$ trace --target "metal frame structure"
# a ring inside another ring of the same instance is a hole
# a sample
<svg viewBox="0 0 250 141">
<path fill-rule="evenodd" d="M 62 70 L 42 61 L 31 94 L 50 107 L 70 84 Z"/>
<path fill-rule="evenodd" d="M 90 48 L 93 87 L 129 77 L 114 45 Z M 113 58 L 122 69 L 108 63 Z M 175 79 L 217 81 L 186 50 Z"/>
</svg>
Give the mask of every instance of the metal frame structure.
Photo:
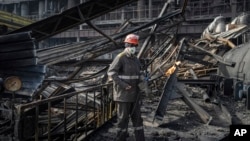
<svg viewBox="0 0 250 141">
<path fill-rule="evenodd" d="M 48 38 L 61 32 L 91 20 L 97 18 L 97 17 L 126 5 L 136 1 L 138 0 L 111 0 L 103 2 L 102 0 L 92 0 L 85 3 L 83 3 L 77 6 L 64 11 L 60 14 L 52 16 L 24 27 L 8 33 L 6 34 L 20 33 L 18 32 L 32 31 L 32 36 L 38 41 Z"/>
<path fill-rule="evenodd" d="M 60 141 L 69 139 L 76 140 L 82 139 L 87 136 L 92 132 L 114 116 L 113 113 L 114 108 L 113 103 L 109 98 L 109 94 L 113 95 L 112 87 L 112 83 L 110 84 L 100 85 L 96 86 L 80 91 L 75 91 L 62 94 L 64 95 L 57 96 L 42 100 L 20 105 L 17 111 L 17 122 L 20 123 L 15 126 L 15 137 L 18 137 L 19 140 L 33 140 L 37 141 L 43 139 L 52 140 L 56 140 Z M 55 119 L 53 108 L 61 109 L 61 119 Z M 30 124 L 30 120 L 34 120 L 34 124 Z M 22 129 L 26 126 L 26 131 Z"/>
<path fill-rule="evenodd" d="M 172 36 L 177 34 L 178 25 L 184 20 L 183 14 L 184 9 L 178 9 L 168 13 L 160 15 L 159 17 L 152 21 L 132 28 L 128 30 L 123 30 L 109 37 L 104 35 L 106 37 L 95 41 L 91 41 L 88 43 L 79 43 L 72 45 L 51 48 L 38 50 L 38 55 L 39 63 L 49 66 L 66 61 L 71 57 L 78 56 L 85 54 L 85 57 L 83 57 L 74 64 L 72 66 L 76 68 L 68 78 L 55 86 L 53 83 L 58 82 L 57 80 L 45 81 L 42 86 L 36 94 L 46 98 L 45 100 L 40 100 L 25 104 L 18 105 L 17 116 L 15 117 L 15 131 L 13 136 L 21 140 L 35 140 L 37 141 L 41 139 L 56 140 L 66 140 L 73 136 L 74 136 L 72 140 L 82 139 L 109 119 L 113 116 L 112 112 L 113 108 L 110 108 L 111 103 L 108 94 L 112 94 L 111 88 L 112 84 L 104 85 L 100 85 L 81 91 L 68 93 L 68 91 L 74 91 L 70 85 L 72 81 L 83 81 L 79 77 L 84 69 L 83 64 L 87 61 L 109 52 L 113 51 L 120 48 L 120 43 L 112 44 L 132 32 L 142 33 L 144 29 L 154 26 L 149 34 L 158 34 L 162 35 L 154 46 L 152 57 L 150 63 L 152 63 L 156 58 L 161 56 L 163 60 L 159 69 L 155 70 L 160 72 L 172 66 L 167 65 L 167 63 L 173 61 L 168 58 L 173 58 L 177 59 L 178 54 L 173 53 L 178 47 L 170 45 L 169 40 Z M 108 1 L 104 4 L 99 0 L 93 0 L 67 10 L 59 15 L 56 15 L 10 33 L 9 34 L 22 32 L 28 30 L 32 30 L 32 36 L 38 41 L 40 41 L 79 24 L 86 22 L 90 24 L 90 20 L 95 18 L 100 15 L 134 1 L 114 0 Z M 52 113 L 54 108 L 61 109 L 62 113 L 62 122 L 55 121 L 54 113 Z M 72 106 L 68 100 L 75 96 L 76 103 Z M 80 105 L 79 98 L 80 94 L 84 97 Z M 162 44 L 162 49 L 159 53 L 158 44 Z M 156 29 L 157 24 L 164 26 L 162 28 Z M 142 48 L 145 49 L 144 53 L 148 53 L 149 49 Z M 84 133 L 83 136 L 78 136 L 78 133 Z M 171 53 L 167 52 L 170 48 L 172 49 Z M 92 97 L 88 97 L 91 92 Z M 30 122 L 34 120 L 34 124 Z M 85 114 L 80 116 L 80 113 Z M 21 130 L 25 128 L 27 130 Z"/>
</svg>

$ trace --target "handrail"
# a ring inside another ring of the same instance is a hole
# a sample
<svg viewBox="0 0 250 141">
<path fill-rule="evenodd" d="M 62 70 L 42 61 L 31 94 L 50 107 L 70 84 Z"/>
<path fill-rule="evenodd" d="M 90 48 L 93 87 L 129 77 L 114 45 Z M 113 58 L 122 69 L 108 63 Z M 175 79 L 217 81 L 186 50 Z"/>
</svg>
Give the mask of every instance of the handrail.
<svg viewBox="0 0 250 141">
<path fill-rule="evenodd" d="M 80 138 L 86 137 L 92 132 L 112 118 L 115 108 L 110 105 L 114 105 L 110 98 L 113 94 L 113 83 L 106 84 L 95 86 L 77 92 L 73 92 L 67 93 L 57 96 L 52 97 L 47 99 L 35 101 L 30 103 L 20 105 L 18 108 L 17 113 L 19 121 L 17 125 L 17 129 L 21 128 L 25 122 L 25 118 L 27 115 L 32 116 L 35 121 L 35 125 L 33 125 L 34 133 L 27 136 L 22 134 L 22 132 L 17 135 L 20 140 L 33 140 L 37 141 L 41 139 L 47 138 L 48 140 L 52 140 L 58 138 L 65 140 L 70 137 L 74 136 L 75 139 Z M 56 108 L 62 111 L 62 117 L 60 122 L 55 123 L 51 124 L 55 115 L 52 110 Z M 47 122 L 41 122 L 42 117 L 47 117 L 42 120 L 47 120 Z M 47 128 L 46 132 L 42 131 L 43 128 Z M 69 100 L 74 101 L 69 104 Z M 83 133 L 81 137 L 79 133 Z M 72 109 L 72 103 L 74 104 Z"/>
</svg>

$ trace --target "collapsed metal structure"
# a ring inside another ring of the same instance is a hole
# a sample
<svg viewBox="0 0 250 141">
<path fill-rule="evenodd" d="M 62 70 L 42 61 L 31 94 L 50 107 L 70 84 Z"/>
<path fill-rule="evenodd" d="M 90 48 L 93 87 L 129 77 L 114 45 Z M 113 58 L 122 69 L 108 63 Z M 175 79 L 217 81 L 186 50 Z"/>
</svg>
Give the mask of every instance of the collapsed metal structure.
<svg viewBox="0 0 250 141">
<path fill-rule="evenodd" d="M 112 101 L 112 83 L 108 82 L 106 71 L 110 62 L 97 62 L 95 59 L 100 56 L 122 48 L 122 40 L 127 34 L 135 32 L 140 35 L 140 43 L 142 46 L 138 54 L 144 65 L 144 69 L 150 78 L 148 82 L 150 89 L 154 89 L 165 95 L 164 90 L 168 80 L 165 74 L 177 61 L 182 61 L 177 75 L 179 79 L 179 83 L 209 85 L 208 94 L 216 91 L 223 79 L 224 84 L 228 84 L 228 79 L 224 80 L 225 76 L 230 78 L 230 84 L 237 84 L 235 91 L 242 94 L 243 88 L 241 84 L 245 82 L 238 79 L 222 73 L 221 77 L 213 76 L 205 80 L 199 80 L 198 77 L 209 76 L 211 71 L 213 75 L 217 70 L 218 63 L 223 66 L 233 67 L 239 65 L 238 62 L 229 61 L 220 56 L 228 50 L 222 50 L 223 53 L 217 54 L 210 50 L 212 49 L 207 49 L 208 45 L 233 45 L 228 40 L 232 38 L 236 38 L 246 32 L 246 28 L 242 27 L 234 29 L 236 31 L 229 30 L 230 34 L 239 33 L 234 36 L 226 36 L 225 31 L 216 38 L 210 34 L 202 34 L 206 37 L 209 37 L 210 41 L 204 38 L 200 40 L 193 42 L 183 39 L 178 42 L 177 34 L 178 28 L 185 19 L 184 14 L 187 1 L 185 1 L 182 8 L 166 13 L 169 3 L 165 3 L 159 16 L 150 22 L 138 26 L 130 25 L 128 21 L 112 35 L 106 35 L 90 22 L 95 18 L 137 0 L 110 0 L 106 2 L 99 0 L 91 0 L 56 15 L 30 25 L 11 32 L 7 35 L 2 36 L 0 39 L 2 45 L 8 46 L 13 46 L 13 50 L 7 50 L 4 46 L 0 48 L 0 53 L 7 55 L 4 57 L 0 57 L 0 76 L 2 79 L 4 87 L 1 93 L 1 118 L 0 139 L 31 140 L 83 140 L 110 119 L 115 116 L 115 107 Z M 104 37 L 87 41 L 52 47 L 44 49 L 37 49 L 35 43 L 80 24 L 85 22 L 96 31 L 101 33 Z M 213 119 L 210 115 L 198 105 L 188 97 L 183 85 L 178 85 L 177 89 L 181 92 L 184 100 L 199 116 L 204 123 L 208 123 Z M 190 69 L 191 63 L 185 61 L 190 60 L 206 65 Z M 49 74 L 54 68 L 56 71 L 64 69 L 62 74 L 56 73 Z M 91 70 L 91 73 L 87 74 L 87 68 L 94 64 L 95 68 Z M 192 54 L 201 55 L 204 59 L 193 58 Z M 17 58 L 18 54 L 22 54 L 23 58 Z M 7 56 L 14 53 L 12 58 Z M 26 56 L 27 51 L 32 53 Z M 229 52 L 225 57 L 230 56 Z M 23 63 L 18 63 L 21 59 Z M 17 65 L 12 65 L 14 61 Z M 219 43 L 214 44 L 215 40 Z M 23 38 L 20 42 L 16 42 Z M 155 84 L 156 80 L 159 84 Z"/>
<path fill-rule="evenodd" d="M 179 74 L 179 77 L 193 78 L 198 76 L 201 77 L 206 75 L 213 71 L 217 72 L 211 75 L 209 79 L 215 80 L 218 85 L 215 91 L 218 93 L 222 92 L 225 95 L 233 95 L 235 100 L 240 100 L 245 97 L 247 101 L 246 104 L 246 108 L 250 109 L 249 101 L 250 102 L 249 96 L 248 87 L 249 78 L 246 72 L 249 66 L 247 57 L 249 45 L 248 36 L 248 28 L 249 24 L 248 20 L 249 14 L 242 14 L 235 18 L 232 22 L 227 24 L 222 16 L 217 16 L 214 20 L 204 31 L 200 39 L 194 42 L 189 42 L 188 45 L 189 47 L 207 54 L 209 56 L 205 56 L 200 54 L 195 54 L 199 57 L 203 56 L 204 57 L 201 61 L 200 58 L 192 57 L 188 51 L 184 53 L 188 54 L 183 57 L 186 59 L 201 63 L 197 67 L 191 69 L 197 69 L 197 72 L 192 74 L 190 70 L 186 70 L 189 68 L 184 66 Z M 193 53 L 197 51 L 192 50 Z M 188 73 L 184 73 L 188 71 Z"/>
<path fill-rule="evenodd" d="M 93 86 L 93 82 L 85 86 L 81 86 L 85 81 L 102 78 L 107 67 L 102 68 L 100 72 L 83 77 L 82 74 L 86 68 L 87 62 L 97 57 L 112 51 L 122 48 L 122 44 L 121 39 L 129 33 L 136 32 L 140 34 L 147 32 L 145 29 L 155 26 L 150 33 L 158 38 L 157 44 L 162 44 L 162 48 L 168 46 L 174 39 L 178 25 L 184 20 L 182 8 L 169 13 L 164 12 L 169 4 L 166 3 L 160 16 L 148 23 L 139 26 L 131 27 L 127 30 L 121 29 L 127 27 L 121 27 L 120 32 L 115 33 L 111 36 L 105 35 L 89 21 L 101 15 L 135 1 L 135 0 L 128 1 L 114 0 L 104 3 L 99 0 L 93 0 L 72 8 L 52 17 L 37 22 L 30 25 L 11 32 L 1 38 L 17 42 L 15 38 L 19 38 L 18 34 L 26 36 L 31 40 L 34 53 L 32 58 L 33 64 L 28 64 L 22 67 L 21 71 L 19 66 L 14 67 L 10 65 L 3 67 L 6 63 L 2 64 L 1 68 L 4 88 L 1 109 L 2 122 L 1 123 L 1 139 L 30 140 L 39 140 L 43 139 L 54 140 L 82 140 L 88 135 L 114 116 L 114 106 L 110 98 L 112 94 L 112 83 L 103 84 Z M 45 49 L 36 49 L 34 39 L 37 42 L 82 23 L 85 22 L 106 37 L 83 43 L 77 43 L 53 47 Z M 41 70 L 44 70 L 57 65 L 72 68 L 71 73 L 63 79 L 52 78 L 48 76 L 42 71 L 40 80 L 30 79 L 31 82 L 37 82 L 41 85 L 35 85 L 36 87 L 28 93 L 21 93 L 21 89 L 25 86 L 23 82 L 24 78 L 22 73 L 31 75 L 29 72 L 33 72 L 34 76 L 38 76 Z M 155 35 L 157 24 L 163 24 L 161 31 L 166 31 L 164 36 Z M 18 63 L 19 58 L 8 58 L 13 62 Z M 67 65 L 67 61 L 74 61 L 73 65 Z M 160 55 L 155 46 L 154 51 L 156 55 Z M 169 55 L 167 51 L 160 56 L 165 56 Z M 23 67 L 28 68 L 26 73 L 23 72 Z M 33 69 L 27 67 L 39 65 Z M 14 53 L 7 50 L 6 54 Z M 5 40 L 2 44 L 8 44 Z M 104 78 L 102 82 L 107 82 Z M 4 116 L 4 112 L 9 113 Z M 8 71 L 13 69 L 14 72 Z M 39 68 L 41 65 L 43 69 Z"/>
</svg>

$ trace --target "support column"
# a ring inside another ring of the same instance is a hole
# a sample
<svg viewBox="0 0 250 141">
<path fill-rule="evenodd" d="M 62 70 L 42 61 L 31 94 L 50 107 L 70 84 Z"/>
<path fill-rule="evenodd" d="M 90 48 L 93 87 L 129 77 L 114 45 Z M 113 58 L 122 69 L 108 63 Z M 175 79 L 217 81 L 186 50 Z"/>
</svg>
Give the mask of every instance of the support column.
<svg viewBox="0 0 250 141">
<path fill-rule="evenodd" d="M 232 14 L 231 12 L 232 18 L 233 20 L 237 15 L 237 9 L 236 0 L 231 0 L 230 3 L 231 1 L 230 6 L 231 4 L 231 8 Z"/>
<path fill-rule="evenodd" d="M 149 16 L 149 19 L 152 19 L 152 0 L 150 0 L 148 1 L 149 5 L 148 7 L 149 9 L 149 14 L 148 12 Z"/>
<path fill-rule="evenodd" d="M 48 10 L 48 0 L 45 0 L 44 5 L 44 12 L 45 14 Z"/>
<path fill-rule="evenodd" d="M 76 42 L 80 42 L 80 32 L 82 31 L 78 30 L 77 33 Z"/>
<path fill-rule="evenodd" d="M 123 7 L 121 10 L 121 20 L 124 21 L 125 19 L 125 11 Z"/>
<path fill-rule="evenodd" d="M 68 5 L 67 9 L 69 9 L 75 6 L 75 0 L 68 0 L 68 4 L 66 5 Z"/>
<path fill-rule="evenodd" d="M 43 0 L 39 0 L 39 9 L 38 10 L 39 18 L 40 20 L 43 16 L 45 9 L 45 2 Z"/>
<path fill-rule="evenodd" d="M 26 2 L 22 2 L 21 5 L 21 16 L 27 16 L 29 12 L 29 10 L 28 3 Z"/>
<path fill-rule="evenodd" d="M 79 25 L 79 28 L 77 38 L 77 42 L 80 42 L 81 32 L 83 28 L 82 29 L 82 25 L 83 24 Z M 80 4 L 85 2 L 85 0 L 80 0 Z"/>
<path fill-rule="evenodd" d="M 82 25 L 83 24 L 79 25 L 79 30 L 82 30 Z M 86 2 L 84 0 L 80 0 L 80 4 Z"/>
<path fill-rule="evenodd" d="M 140 20 L 143 18 L 145 18 L 144 9 L 144 0 L 139 0 L 137 4 L 137 7 L 138 17 L 136 17 Z"/>
<path fill-rule="evenodd" d="M 12 13 L 17 14 L 18 13 L 17 10 L 17 4 L 15 3 L 13 4 L 14 6 Z"/>
</svg>

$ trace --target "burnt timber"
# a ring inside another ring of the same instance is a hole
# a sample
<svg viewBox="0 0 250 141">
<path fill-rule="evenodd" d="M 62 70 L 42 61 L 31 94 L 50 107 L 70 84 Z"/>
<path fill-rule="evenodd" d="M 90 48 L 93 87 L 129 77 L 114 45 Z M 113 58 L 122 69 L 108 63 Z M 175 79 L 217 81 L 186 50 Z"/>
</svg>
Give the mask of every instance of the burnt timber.
<svg viewBox="0 0 250 141">
<path fill-rule="evenodd" d="M 1 125 L 8 128 L 1 128 L 0 132 L 4 137 L 10 134 L 12 139 L 21 140 L 81 140 L 85 139 L 100 128 L 116 115 L 114 113 L 115 108 L 114 103 L 109 99 L 112 94 L 112 83 L 106 83 L 105 72 L 108 66 L 106 63 L 95 73 L 85 73 L 87 67 L 92 60 L 102 55 L 122 48 L 122 39 L 127 33 L 137 32 L 142 38 L 140 39 L 143 45 L 138 56 L 145 61 L 144 67 L 150 68 L 149 76 L 151 77 L 148 82 L 151 89 L 158 90 L 151 93 L 157 93 L 162 90 L 157 88 L 163 86 L 155 83 L 167 83 L 166 70 L 170 69 L 178 60 L 184 62 L 179 68 L 178 78 L 193 78 L 194 80 L 179 79 L 178 81 L 190 85 L 201 85 L 208 88 L 207 93 L 216 91 L 223 82 L 229 82 L 227 87 L 235 86 L 234 97 L 238 100 L 242 99 L 242 90 L 247 99 L 247 108 L 249 108 L 249 94 L 242 86 L 246 84 L 238 79 L 231 78 L 231 75 L 227 76 L 223 73 L 228 72 L 223 70 L 217 75 L 212 75 L 209 80 L 205 79 L 198 80 L 199 77 L 208 76 L 215 73 L 218 63 L 223 67 L 233 67 L 240 64 L 231 60 L 225 60 L 219 55 L 214 52 L 212 47 L 217 46 L 227 45 L 233 48 L 236 47 L 228 40 L 232 38 L 236 38 L 247 31 L 244 26 L 236 32 L 239 34 L 234 36 L 227 32 L 221 32 L 227 34 L 211 35 L 208 41 L 204 38 L 196 42 L 190 42 L 185 39 L 178 42 L 177 31 L 185 19 L 183 16 L 185 11 L 186 1 L 183 8 L 174 10 L 170 12 L 164 12 L 168 7 L 168 2 L 163 6 L 162 13 L 155 19 L 144 24 L 117 30 L 120 31 L 109 36 L 102 33 L 104 37 L 81 43 L 75 43 L 42 49 L 37 49 L 34 41 L 41 41 L 65 30 L 85 22 L 98 32 L 102 32 L 95 27 L 90 21 L 101 15 L 135 1 L 112 1 L 112 4 L 118 4 L 110 6 L 110 1 L 103 3 L 97 1 L 89 1 L 65 11 L 60 14 L 19 29 L 2 36 L 3 43 L 16 49 L 28 45 L 28 46 L 16 54 L 27 54 L 26 49 L 30 54 L 24 57 L 31 57 L 31 64 L 19 63 L 2 63 L 0 72 L 1 76 L 4 80 L 13 75 L 21 77 L 22 82 L 22 87 L 33 85 L 24 83 L 25 78 L 33 78 L 33 72 L 38 79 L 30 79 L 34 86 L 30 92 L 23 97 L 21 90 L 11 92 L 5 90 L 4 94 L 9 94 L 7 99 L 1 99 L 2 107 L 6 107 L 8 115 L 4 116 L 3 123 L 1 120 Z M 190 98 L 189 93 L 179 86 L 177 88 L 182 95 L 183 100 L 200 118 L 206 124 L 210 124 L 213 119 L 202 107 L 197 104 Z M 58 70 L 67 68 L 69 73 L 62 78 L 58 77 L 46 77 L 45 66 L 51 68 L 60 66 Z M 183 54 L 189 55 L 195 52 L 205 58 L 201 61 L 183 57 Z M 222 111 L 226 114 L 230 125 L 232 117 L 221 103 L 217 103 Z M 190 69 L 190 65 L 195 66 L 187 61 L 196 62 L 203 64 L 209 64 L 210 68 L 202 66 Z M 3 56 L 9 56 L 5 53 L 13 52 L 6 47 L 1 47 Z M 18 55 L 10 55 L 10 59 L 19 61 Z M 150 41 L 153 48 L 146 48 Z M 16 35 L 22 35 L 25 39 L 24 44 L 21 37 Z M 2 57 L 1 61 L 5 61 L 6 57 Z M 84 11 L 87 7 L 90 11 Z M 72 65 L 66 62 L 74 62 Z M 214 94 L 209 96 L 214 98 Z M 15 41 L 14 45 L 11 43 Z"/>
</svg>

